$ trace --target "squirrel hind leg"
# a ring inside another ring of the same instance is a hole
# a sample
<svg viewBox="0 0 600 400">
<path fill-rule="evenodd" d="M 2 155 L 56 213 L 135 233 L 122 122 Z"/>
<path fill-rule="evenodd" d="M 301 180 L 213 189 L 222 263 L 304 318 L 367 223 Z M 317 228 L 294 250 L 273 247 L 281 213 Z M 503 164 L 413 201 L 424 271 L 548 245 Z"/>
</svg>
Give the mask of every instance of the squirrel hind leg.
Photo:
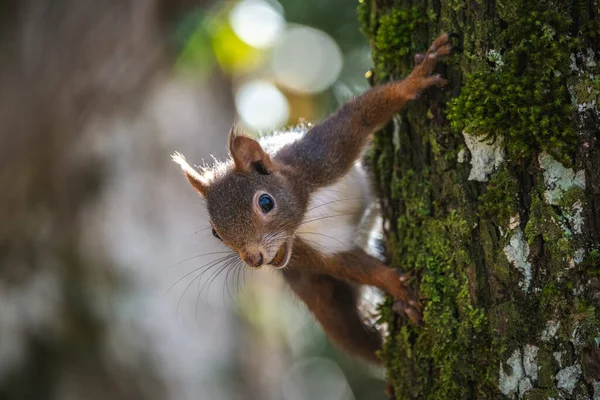
<svg viewBox="0 0 600 400">
<path fill-rule="evenodd" d="M 342 281 L 328 275 L 294 271 L 285 271 L 284 276 L 294 292 L 305 304 L 318 321 L 327 335 L 338 347 L 352 355 L 360 357 L 374 364 L 380 365 L 381 361 L 376 353 L 382 347 L 382 339 L 378 330 L 365 322 L 358 309 L 358 292 L 352 284 Z"/>
<path fill-rule="evenodd" d="M 388 267 L 376 258 L 368 254 L 362 249 L 357 248 L 351 251 L 338 254 L 338 263 L 334 265 L 330 268 L 329 273 L 347 281 L 351 281 L 366 285 L 370 285 L 378 288 L 393 296 L 395 300 L 394 309 L 398 314 L 405 315 L 418 325 L 423 325 L 421 306 L 407 282 L 412 278 L 409 274 L 403 274 L 393 268 Z"/>
</svg>

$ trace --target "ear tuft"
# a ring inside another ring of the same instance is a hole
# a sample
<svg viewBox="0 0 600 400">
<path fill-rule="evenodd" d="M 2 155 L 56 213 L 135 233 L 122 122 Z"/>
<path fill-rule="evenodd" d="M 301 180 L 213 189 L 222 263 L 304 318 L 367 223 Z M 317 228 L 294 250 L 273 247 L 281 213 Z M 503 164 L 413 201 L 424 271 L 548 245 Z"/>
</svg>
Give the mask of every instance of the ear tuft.
<svg viewBox="0 0 600 400">
<path fill-rule="evenodd" d="M 180 152 L 176 152 L 171 155 L 172 160 L 180 166 L 184 172 L 186 177 L 193 187 L 205 198 L 208 188 L 208 182 L 198 171 L 188 164 L 184 156 Z"/>
<path fill-rule="evenodd" d="M 257 171 L 261 174 L 268 175 L 276 170 L 276 166 L 267 153 L 262 148 L 258 142 L 246 136 L 239 135 L 233 127 L 229 134 L 228 145 L 230 154 L 234 162 L 236 170 L 243 172 Z"/>
</svg>

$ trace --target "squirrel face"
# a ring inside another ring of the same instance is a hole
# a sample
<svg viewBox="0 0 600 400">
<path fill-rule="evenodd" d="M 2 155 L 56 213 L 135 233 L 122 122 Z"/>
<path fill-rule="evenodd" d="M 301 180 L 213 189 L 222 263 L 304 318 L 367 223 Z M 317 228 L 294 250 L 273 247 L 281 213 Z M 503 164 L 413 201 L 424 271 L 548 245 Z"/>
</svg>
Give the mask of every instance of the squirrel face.
<svg viewBox="0 0 600 400">
<path fill-rule="evenodd" d="M 273 161 L 253 139 L 230 133 L 229 148 L 233 163 L 229 162 L 208 170 L 198 171 L 191 167 L 180 154 L 176 153 L 173 158 L 182 168 L 193 187 L 205 198 L 214 236 L 236 252 L 249 267 L 256 268 L 266 265 L 276 268 L 284 268 L 290 261 L 295 231 L 302 222 L 306 201 L 292 186 L 286 168 Z"/>
<path fill-rule="evenodd" d="M 285 176 L 276 170 L 267 175 L 255 170 L 241 172 L 233 169 L 212 183 L 206 196 L 208 210 L 215 233 L 225 244 L 236 251 L 248 266 L 257 268 L 263 265 L 270 265 L 276 268 L 285 267 L 290 260 L 294 233 L 302 218 L 301 208 L 289 189 Z"/>
</svg>

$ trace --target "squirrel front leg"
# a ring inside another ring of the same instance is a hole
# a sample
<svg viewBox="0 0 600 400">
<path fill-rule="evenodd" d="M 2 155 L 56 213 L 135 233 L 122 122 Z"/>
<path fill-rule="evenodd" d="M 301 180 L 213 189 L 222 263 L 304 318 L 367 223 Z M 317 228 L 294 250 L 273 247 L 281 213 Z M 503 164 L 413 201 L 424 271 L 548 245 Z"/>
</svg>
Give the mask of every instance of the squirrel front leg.
<svg viewBox="0 0 600 400">
<path fill-rule="evenodd" d="M 297 267 L 283 270 L 283 276 L 297 296 L 303 301 L 333 342 L 347 352 L 360 357 L 374 364 L 380 364 L 381 360 L 377 357 L 376 352 L 381 348 L 382 340 L 380 333 L 373 327 L 366 324 L 360 314 L 358 308 L 358 294 L 356 289 L 352 284 L 337 279 L 329 275 L 311 272 Z"/>
<path fill-rule="evenodd" d="M 355 162 L 374 131 L 386 123 L 411 100 L 417 98 L 422 91 L 431 86 L 442 86 L 447 82 L 438 75 L 430 76 L 437 62 L 452 51 L 448 34 L 443 34 L 435 40 L 423 57 L 422 62 L 416 66 L 406 79 L 385 84 L 371 89 L 342 106 L 339 110 L 309 131 L 303 138 L 283 149 L 277 154 L 276 159 L 294 168 L 306 184 L 315 189 L 332 184 L 347 173 Z"/>
</svg>

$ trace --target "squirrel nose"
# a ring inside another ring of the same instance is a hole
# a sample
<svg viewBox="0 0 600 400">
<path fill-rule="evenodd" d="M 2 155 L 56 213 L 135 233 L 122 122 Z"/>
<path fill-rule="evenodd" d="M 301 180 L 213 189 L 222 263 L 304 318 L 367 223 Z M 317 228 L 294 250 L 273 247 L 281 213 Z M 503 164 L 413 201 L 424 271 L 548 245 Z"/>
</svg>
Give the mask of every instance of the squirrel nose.
<svg viewBox="0 0 600 400">
<path fill-rule="evenodd" d="M 244 257 L 244 261 L 249 265 L 255 268 L 257 268 L 263 265 L 263 260 L 264 260 L 263 256 L 261 252 L 257 250 L 258 251 L 251 252 L 247 252 Z"/>
</svg>

